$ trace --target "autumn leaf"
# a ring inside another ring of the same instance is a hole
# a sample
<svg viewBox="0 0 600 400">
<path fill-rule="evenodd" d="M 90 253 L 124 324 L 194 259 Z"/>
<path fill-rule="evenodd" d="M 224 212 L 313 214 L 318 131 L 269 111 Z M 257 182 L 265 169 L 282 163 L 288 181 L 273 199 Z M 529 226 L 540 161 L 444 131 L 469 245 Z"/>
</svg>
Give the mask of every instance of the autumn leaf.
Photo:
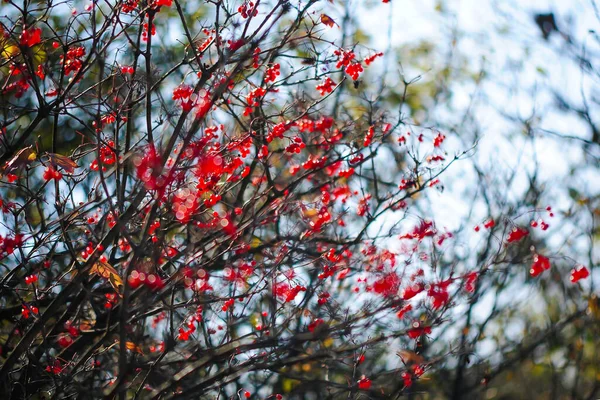
<svg viewBox="0 0 600 400">
<path fill-rule="evenodd" d="M 42 44 L 38 44 L 38 45 L 33 46 L 30 51 L 31 51 L 32 59 L 34 68 L 36 68 L 47 60 L 47 53 Z"/>
<path fill-rule="evenodd" d="M 334 342 L 333 338 L 329 337 L 328 337 L 322 343 L 325 348 L 330 348 L 334 343 Z"/>
<path fill-rule="evenodd" d="M 62 167 L 65 172 L 69 174 L 73 174 L 75 169 L 79 166 L 69 157 L 54 153 L 46 153 L 50 159 L 50 161 L 54 167 Z"/>
<path fill-rule="evenodd" d="M 30 59 L 35 70 L 36 68 L 47 60 L 47 53 L 43 44 L 39 43 L 34 45 L 23 54 L 21 54 L 21 51 L 18 45 L 12 41 L 4 38 L 4 32 L 0 31 L 0 57 L 7 60 L 11 60 L 15 61 L 15 58 L 21 55 L 24 56 L 29 56 Z"/>
<path fill-rule="evenodd" d="M 0 56 L 5 59 L 9 60 L 15 57 L 19 54 L 19 47 L 14 44 L 9 43 L 8 41 L 3 41 L 5 42 L 0 43 Z"/>
<path fill-rule="evenodd" d="M 339 26 L 332 18 L 325 14 L 321 14 L 320 20 L 322 21 L 320 22 L 331 28 L 332 27 L 335 25 Z"/>
<path fill-rule="evenodd" d="M 28 164 L 36 159 L 37 155 L 32 146 L 27 146 L 16 153 L 11 160 L 7 161 L 4 166 L 0 167 L 0 177 L 3 175 L 8 174 L 21 167 Z"/>
<path fill-rule="evenodd" d="M 592 295 L 588 300 L 588 313 L 592 315 L 595 319 L 600 319 L 600 301 L 596 295 Z"/>
<path fill-rule="evenodd" d="M 261 239 L 259 237 L 255 236 L 251 239 L 250 244 L 250 248 L 253 249 L 257 248 L 258 247 L 263 243 Z"/>
<path fill-rule="evenodd" d="M 126 348 L 131 351 L 135 352 L 139 354 L 144 355 L 143 351 L 142 351 L 141 347 L 132 342 L 129 341 L 125 343 Z"/>
<path fill-rule="evenodd" d="M 0 57 L 8 60 L 11 59 L 19 54 L 19 49 L 17 45 L 13 42 L 7 39 L 6 40 L 5 31 L 0 24 Z"/>
<path fill-rule="evenodd" d="M 412 364 L 410 363 L 418 364 L 422 364 L 426 361 L 425 360 L 422 356 L 412 351 L 408 350 L 401 350 L 397 352 L 397 354 L 405 364 Z"/>
<path fill-rule="evenodd" d="M 95 325 L 96 324 L 96 320 L 83 320 L 80 322 L 79 329 L 81 331 L 88 331 L 92 329 Z"/>
<path fill-rule="evenodd" d="M 305 218 L 311 218 L 317 216 L 319 212 L 319 210 L 315 208 L 308 208 L 302 211 Z"/>
<path fill-rule="evenodd" d="M 116 292 L 120 295 L 119 287 L 124 286 L 123 282 L 117 271 L 109 264 L 105 262 L 99 261 L 93 265 L 89 272 L 90 275 L 97 275 L 108 280 L 111 285 Z"/>
</svg>

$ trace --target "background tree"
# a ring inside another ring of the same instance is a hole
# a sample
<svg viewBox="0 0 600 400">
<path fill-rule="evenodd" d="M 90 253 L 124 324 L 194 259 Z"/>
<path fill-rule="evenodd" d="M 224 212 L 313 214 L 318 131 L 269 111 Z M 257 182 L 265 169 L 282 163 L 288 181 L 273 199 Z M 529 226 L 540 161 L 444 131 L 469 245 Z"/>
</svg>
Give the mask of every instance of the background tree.
<svg viewBox="0 0 600 400">
<path fill-rule="evenodd" d="M 62 398 L 77 395 L 114 398 L 359 398 L 434 397 L 465 398 L 536 395 L 593 399 L 598 389 L 597 320 L 599 311 L 593 285 L 598 188 L 575 186 L 583 169 L 597 177 L 593 112 L 587 83 L 582 83 L 582 105 L 548 84 L 552 100 L 540 113 L 535 105 L 525 119 L 522 108 L 490 101 L 490 90 L 499 87 L 518 98 L 547 99 L 525 66 L 541 59 L 524 51 L 508 85 L 485 60 L 474 68 L 475 51 L 467 54 L 461 46 L 474 36 L 454 23 L 453 3 L 437 2 L 432 10 L 447 41 L 420 40 L 395 48 L 395 3 L 284 1 L 239 2 L 158 0 L 91 3 L 4 3 L 1 50 L 2 98 L 2 312 L 1 386 L 6 398 Z M 559 45 L 564 66 L 572 62 L 593 78 L 593 56 L 556 14 L 526 15 L 536 44 Z M 546 171 L 538 156 L 543 134 L 568 141 L 571 151 L 589 154 L 566 175 L 575 187 L 546 184 L 562 174 Z M 564 113 L 582 119 L 593 135 L 562 134 L 546 127 Z M 364 6 L 385 11 L 387 32 L 364 25 Z M 508 126 L 506 137 L 490 142 L 485 134 L 489 117 Z M 508 20 L 524 15 L 521 9 L 499 8 L 496 14 Z M 510 30 L 500 29 L 500 39 L 521 45 Z M 502 385 L 514 373 L 523 383 Z"/>
</svg>

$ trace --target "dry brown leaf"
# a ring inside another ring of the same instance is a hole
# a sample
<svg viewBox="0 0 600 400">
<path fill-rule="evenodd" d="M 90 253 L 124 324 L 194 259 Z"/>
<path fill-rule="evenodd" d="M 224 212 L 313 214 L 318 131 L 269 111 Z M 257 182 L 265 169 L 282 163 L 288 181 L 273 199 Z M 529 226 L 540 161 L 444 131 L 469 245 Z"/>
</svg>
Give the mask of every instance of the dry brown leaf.
<svg viewBox="0 0 600 400">
<path fill-rule="evenodd" d="M 325 14 L 321 14 L 320 20 L 322 21 L 320 22 L 330 27 L 332 27 L 337 24 L 332 18 Z"/>
<path fill-rule="evenodd" d="M 50 162 L 52 163 L 54 167 L 62 167 L 63 170 L 69 174 L 73 174 L 75 170 L 78 166 L 71 158 L 66 156 L 54 153 L 47 153 L 48 157 L 50 158 Z"/>
<path fill-rule="evenodd" d="M 405 364 L 412 364 L 410 363 L 418 364 L 422 364 L 426 361 L 425 360 L 422 356 L 412 351 L 408 350 L 401 350 L 397 352 L 397 354 L 402 360 Z"/>
</svg>

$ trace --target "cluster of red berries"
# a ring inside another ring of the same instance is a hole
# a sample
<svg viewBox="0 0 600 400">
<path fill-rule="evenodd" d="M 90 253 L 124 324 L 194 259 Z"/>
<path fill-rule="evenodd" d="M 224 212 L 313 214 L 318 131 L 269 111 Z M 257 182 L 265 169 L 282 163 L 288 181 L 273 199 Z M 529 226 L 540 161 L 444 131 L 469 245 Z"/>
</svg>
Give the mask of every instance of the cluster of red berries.
<svg viewBox="0 0 600 400">
<path fill-rule="evenodd" d="M 434 148 L 435 147 L 440 147 L 444 140 L 445 140 L 446 136 L 441 133 L 438 133 L 435 137 L 433 141 Z"/>
<path fill-rule="evenodd" d="M 529 235 L 529 233 L 527 229 L 520 227 L 514 227 L 512 231 L 509 234 L 507 238 L 507 243 L 511 243 L 520 241 L 521 240 L 525 237 Z"/>
<path fill-rule="evenodd" d="M 273 294 L 278 298 L 282 299 L 286 302 L 292 302 L 300 292 L 305 292 L 306 288 L 300 285 L 292 286 L 285 282 L 279 282 L 273 285 Z"/>
<path fill-rule="evenodd" d="M 20 45 L 26 47 L 32 47 L 40 43 L 41 43 L 41 35 L 42 31 L 41 28 L 31 28 L 29 29 L 24 29 L 20 37 Z"/>
<path fill-rule="evenodd" d="M 354 174 L 355 173 L 355 169 L 351 167 L 349 168 L 343 169 L 338 172 L 338 177 L 344 178 L 348 178 Z"/>
<path fill-rule="evenodd" d="M 392 296 L 396 294 L 400 285 L 400 279 L 396 273 L 392 272 L 385 274 L 373 283 L 372 288 L 374 292 L 383 296 Z"/>
<path fill-rule="evenodd" d="M 201 54 L 202 53 L 210 46 L 214 39 L 214 34 L 216 34 L 216 30 L 211 30 L 204 28 L 203 33 L 207 36 L 203 42 L 199 45 L 198 50 Z"/>
<path fill-rule="evenodd" d="M 258 100 L 267 94 L 267 90 L 261 87 L 257 87 L 250 92 L 246 97 L 247 106 L 244 111 L 243 116 L 247 116 L 251 114 L 253 110 L 253 107 L 258 107 L 260 104 Z"/>
<path fill-rule="evenodd" d="M 374 126 L 370 126 L 365 136 L 364 141 L 363 143 L 364 147 L 368 147 L 372 142 L 374 135 L 375 131 L 374 130 Z"/>
<path fill-rule="evenodd" d="M 292 143 L 285 148 L 285 152 L 292 154 L 297 153 L 295 154 L 300 154 L 301 152 L 306 146 L 301 137 L 297 136 L 293 138 L 293 143 Z"/>
<path fill-rule="evenodd" d="M 275 82 L 276 78 L 280 75 L 280 64 L 276 63 L 268 68 L 265 72 L 265 83 L 274 82 Z"/>
<path fill-rule="evenodd" d="M 47 181 L 49 181 L 53 179 L 57 181 L 61 179 L 62 179 L 62 173 L 61 173 L 53 167 L 52 166 L 48 166 L 45 170 L 43 175 L 43 179 Z"/>
<path fill-rule="evenodd" d="M 13 238 L 7 237 L 2 237 L 0 234 L 0 255 L 6 254 L 9 255 L 13 253 L 15 249 L 23 245 L 23 234 L 15 234 Z"/>
<path fill-rule="evenodd" d="M 319 92 L 321 96 L 323 96 L 327 94 L 332 92 L 336 85 L 336 84 L 330 77 L 326 77 L 324 81 L 316 86 L 316 88 Z"/>
<path fill-rule="evenodd" d="M 177 86 L 173 91 L 172 98 L 174 100 L 183 100 L 187 99 L 192 95 L 193 91 L 193 90 L 190 86 L 182 84 L 182 85 Z"/>
<path fill-rule="evenodd" d="M 138 0 L 123 0 L 121 7 L 121 12 L 125 13 L 129 13 L 133 11 L 137 8 L 138 4 Z"/>
<path fill-rule="evenodd" d="M 46 372 L 56 375 L 60 374 L 64 369 L 59 359 L 55 359 L 53 364 L 51 365 L 47 365 L 45 369 Z"/>
<path fill-rule="evenodd" d="M 123 253 L 127 253 L 131 251 L 131 246 L 127 240 L 128 239 L 123 238 L 119 238 L 118 242 L 118 246 L 119 248 Z"/>
<path fill-rule="evenodd" d="M 81 256 L 84 260 L 89 258 L 96 250 L 100 253 L 104 251 L 104 247 L 100 244 L 98 244 L 95 248 L 93 243 L 89 242 L 85 249 L 80 253 Z M 92 220 L 95 222 L 95 219 Z M 92 218 L 94 217 L 89 217 Z M 88 221 L 89 223 L 89 218 Z"/>
<path fill-rule="evenodd" d="M 351 51 L 347 51 L 343 49 L 339 49 L 334 51 L 334 56 L 335 54 L 338 58 L 338 62 L 336 64 L 336 68 L 346 67 L 350 65 L 351 63 L 355 58 L 355 53 Z"/>
<path fill-rule="evenodd" d="M 362 390 L 367 390 L 371 388 L 372 384 L 371 380 L 363 375 L 358 381 L 357 384 L 358 384 L 358 388 Z"/>
<path fill-rule="evenodd" d="M 272 130 L 268 133 L 266 139 L 267 143 L 273 142 L 272 141 L 276 138 L 282 138 L 285 133 L 286 132 L 294 126 L 296 125 L 295 123 L 291 122 L 283 122 L 275 125 Z"/>
<path fill-rule="evenodd" d="M 353 79 L 351 80 L 357 81 L 360 75 L 364 70 L 362 64 L 358 62 L 356 62 L 351 64 L 345 68 L 345 72 Z"/>
<path fill-rule="evenodd" d="M 451 278 L 447 280 L 436 284 L 431 284 L 428 289 L 427 294 L 432 300 L 432 305 L 433 309 L 438 309 L 444 306 L 448 303 L 449 299 L 448 287 L 452 282 Z"/>
<path fill-rule="evenodd" d="M 539 222 L 534 220 L 535 221 L 531 221 L 530 226 L 534 228 L 537 228 L 538 226 L 542 229 L 541 230 L 545 231 L 549 228 L 549 224 L 544 221 L 540 219 Z"/>
<path fill-rule="evenodd" d="M 589 273 L 588 269 L 584 266 L 582 266 L 582 265 L 575 268 L 571 271 L 570 282 L 575 283 L 582 279 L 589 277 Z"/>
<path fill-rule="evenodd" d="M 484 222 L 484 226 L 486 229 L 490 229 L 494 227 L 495 225 L 495 221 L 491 218 Z M 480 230 L 479 224 L 474 228 L 475 232 L 479 232 Z"/>
<path fill-rule="evenodd" d="M 234 306 L 235 300 L 232 298 L 224 302 L 224 304 L 221 309 L 224 313 L 225 312 L 227 311 Z"/>
<path fill-rule="evenodd" d="M 148 39 L 149 25 L 148 23 L 144 23 L 143 26 L 142 39 L 145 43 Z M 156 33 L 156 28 L 154 24 L 152 24 L 150 31 L 151 36 L 154 36 Z"/>
<path fill-rule="evenodd" d="M 66 57 L 62 55 L 60 57 L 60 63 L 64 65 L 64 71 L 65 75 L 69 75 L 73 72 L 77 74 L 83 65 L 81 58 L 85 56 L 86 52 L 85 48 L 81 46 L 77 47 L 74 47 L 68 50 L 66 54 Z"/>
<path fill-rule="evenodd" d="M 403 319 L 406 314 L 410 311 L 411 311 L 413 307 L 412 306 L 411 304 L 407 304 L 407 305 L 401 308 L 396 314 L 397 318 L 399 319 Z"/>
<path fill-rule="evenodd" d="M 318 305 L 322 305 L 328 302 L 331 296 L 330 295 L 328 292 L 323 292 L 318 295 L 318 302 L 317 300 Z"/>
<path fill-rule="evenodd" d="M 361 217 L 365 216 L 369 210 L 370 209 L 369 205 L 369 201 L 372 197 L 372 195 L 371 194 L 367 194 L 359 200 L 357 207 L 357 215 Z"/>
<path fill-rule="evenodd" d="M 439 155 L 430 155 L 428 156 L 427 156 L 426 160 L 428 163 L 439 162 L 444 161 L 445 159 L 443 156 Z"/>
<path fill-rule="evenodd" d="M 21 315 L 23 319 L 27 319 L 29 318 L 31 313 L 36 315 L 39 313 L 39 309 L 36 306 L 24 304 L 25 305 L 22 306 Z"/>
<path fill-rule="evenodd" d="M 322 157 L 310 156 L 308 160 L 303 163 L 302 164 L 302 168 L 306 170 L 317 169 L 319 169 L 323 167 L 327 161 L 328 158 L 325 156 Z"/>
<path fill-rule="evenodd" d="M 334 123 L 334 119 L 327 116 L 323 116 L 317 120 L 313 120 L 308 118 L 304 118 L 296 122 L 298 129 L 302 132 L 312 133 L 317 132 L 324 132 L 328 130 L 332 127 Z"/>
<path fill-rule="evenodd" d="M 478 276 L 478 272 L 472 272 L 468 274 L 467 274 L 465 278 L 465 290 L 470 293 L 473 293 L 475 290 L 475 284 L 477 280 Z"/>
<path fill-rule="evenodd" d="M 377 58 L 383 56 L 383 52 L 378 52 L 364 59 L 365 64 L 368 66 Z"/>
<path fill-rule="evenodd" d="M 422 326 L 420 322 L 416 321 L 412 323 L 412 327 L 407 331 L 407 335 L 412 339 L 416 339 L 422 336 L 427 334 L 431 334 L 432 331 L 431 326 Z"/>
<path fill-rule="evenodd" d="M 156 190 L 162 188 L 167 184 L 168 176 L 162 175 L 162 159 L 161 157 L 153 146 L 150 146 L 145 152 L 143 156 L 137 156 L 133 161 L 136 168 L 138 178 L 144 183 L 146 188 L 150 190 Z"/>
<path fill-rule="evenodd" d="M 401 236 L 400 239 L 416 239 L 420 241 L 427 237 L 433 237 L 437 232 L 432 221 L 426 220 L 422 220 L 420 224 L 415 227 L 412 232 Z"/>
<path fill-rule="evenodd" d="M 549 270 L 551 265 L 550 266 L 550 261 L 547 257 L 537 254 L 535 254 L 533 258 L 533 263 L 531 267 L 529 272 L 532 277 L 536 277 L 546 270 Z"/>
<path fill-rule="evenodd" d="M 324 225 L 325 225 L 332 221 L 332 216 L 329 211 L 326 207 L 322 207 L 319 211 L 317 215 L 313 220 L 309 221 L 309 227 L 311 233 L 316 233 L 321 231 Z"/>
<path fill-rule="evenodd" d="M 231 282 L 245 283 L 249 277 L 251 277 L 254 272 L 254 266 L 256 265 L 256 261 L 252 261 L 252 263 L 244 263 L 236 269 L 229 267 L 225 267 L 223 274 L 224 279 Z"/>
<path fill-rule="evenodd" d="M 134 270 L 130 274 L 127 280 L 129 285 L 133 290 L 143 285 L 147 287 L 152 290 L 158 290 L 164 287 L 164 283 L 161 277 L 155 274 L 148 274 Z"/>
<path fill-rule="evenodd" d="M 133 67 L 134 66 L 122 66 L 120 67 L 121 73 L 126 74 L 130 74 L 130 75 L 134 73 L 135 71 Z"/>
<path fill-rule="evenodd" d="M 159 8 L 163 6 L 170 7 L 172 6 L 172 0 L 154 0 L 152 6 L 155 8 Z"/>
<path fill-rule="evenodd" d="M 314 332 L 318 326 L 324 323 L 324 320 L 320 318 L 315 318 L 307 327 L 307 328 L 309 332 Z"/>
<path fill-rule="evenodd" d="M 185 223 L 189 222 L 190 218 L 199 208 L 200 202 L 197 191 L 194 189 L 184 188 L 180 188 L 176 193 L 173 199 L 173 204 L 172 209 L 176 217 L 180 222 Z"/>
<path fill-rule="evenodd" d="M 242 17 L 242 18 L 247 19 L 247 18 L 257 16 L 258 12 L 257 7 L 256 8 L 254 2 L 250 1 L 244 1 L 244 3 L 238 7 L 238 11 Z"/>
<path fill-rule="evenodd" d="M 234 52 L 245 45 L 246 44 L 246 40 L 244 38 L 240 38 L 240 39 L 227 40 L 229 50 L 232 52 Z"/>
<path fill-rule="evenodd" d="M 104 307 L 107 309 L 112 309 L 118 302 L 118 298 L 116 293 L 106 293 L 105 296 L 106 301 L 105 302 Z"/>
<path fill-rule="evenodd" d="M 174 89 L 172 99 L 175 100 L 179 100 L 182 108 L 185 112 L 190 112 L 195 105 L 195 101 L 191 98 L 193 93 L 193 89 L 187 85 L 180 85 Z"/>
</svg>

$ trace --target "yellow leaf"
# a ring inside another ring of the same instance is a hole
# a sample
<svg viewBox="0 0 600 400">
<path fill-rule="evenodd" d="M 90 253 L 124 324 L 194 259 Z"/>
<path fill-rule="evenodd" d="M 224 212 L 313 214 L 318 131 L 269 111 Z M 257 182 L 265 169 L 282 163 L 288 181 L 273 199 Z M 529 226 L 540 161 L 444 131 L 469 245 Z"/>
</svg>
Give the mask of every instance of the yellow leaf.
<svg viewBox="0 0 600 400">
<path fill-rule="evenodd" d="M 249 319 L 250 324 L 253 326 L 255 326 L 259 324 L 259 318 L 255 315 L 253 313 Z"/>
<path fill-rule="evenodd" d="M 294 379 L 284 378 L 282 381 L 282 388 L 285 393 L 287 393 L 291 392 L 294 388 L 296 386 L 301 382 L 299 381 Z"/>
<path fill-rule="evenodd" d="M 29 163 L 37 158 L 37 153 L 33 150 L 33 146 L 27 146 L 16 153 L 10 160 L 6 162 L 4 166 L 0 167 L 0 177 L 5 174 L 11 173 L 13 171 Z"/>
<path fill-rule="evenodd" d="M 142 350 L 139 346 L 132 342 L 128 341 L 125 345 L 128 350 L 133 351 L 142 355 L 144 355 L 143 351 Z"/>
<path fill-rule="evenodd" d="M 251 239 L 250 244 L 250 248 L 252 249 L 256 248 L 262 244 L 262 243 L 261 239 L 255 236 Z"/>
<path fill-rule="evenodd" d="M 2 47 L 0 55 L 4 58 L 8 60 L 9 60 L 18 55 L 19 53 L 19 49 L 17 45 L 6 43 L 5 43 L 0 44 L 1 48 Z"/>
<path fill-rule="evenodd" d="M 309 218 L 317 215 L 319 211 L 315 208 L 311 208 L 303 211 L 304 216 Z"/>
<path fill-rule="evenodd" d="M 36 45 L 31 48 L 32 58 L 34 68 L 36 68 L 47 60 L 47 53 L 44 48 L 45 47 L 41 44 L 37 44 L 39 45 Z"/>
<path fill-rule="evenodd" d="M 99 261 L 93 265 L 89 272 L 90 275 L 97 275 L 103 278 L 107 279 L 115 291 L 120 294 L 119 287 L 124 286 L 123 282 L 117 271 L 109 264 L 106 262 Z"/>
<path fill-rule="evenodd" d="M 19 48 L 15 44 L 8 40 L 4 38 L 4 30 L 0 24 L 0 57 L 7 59 L 10 59 L 15 56 L 19 55 Z"/>
</svg>

